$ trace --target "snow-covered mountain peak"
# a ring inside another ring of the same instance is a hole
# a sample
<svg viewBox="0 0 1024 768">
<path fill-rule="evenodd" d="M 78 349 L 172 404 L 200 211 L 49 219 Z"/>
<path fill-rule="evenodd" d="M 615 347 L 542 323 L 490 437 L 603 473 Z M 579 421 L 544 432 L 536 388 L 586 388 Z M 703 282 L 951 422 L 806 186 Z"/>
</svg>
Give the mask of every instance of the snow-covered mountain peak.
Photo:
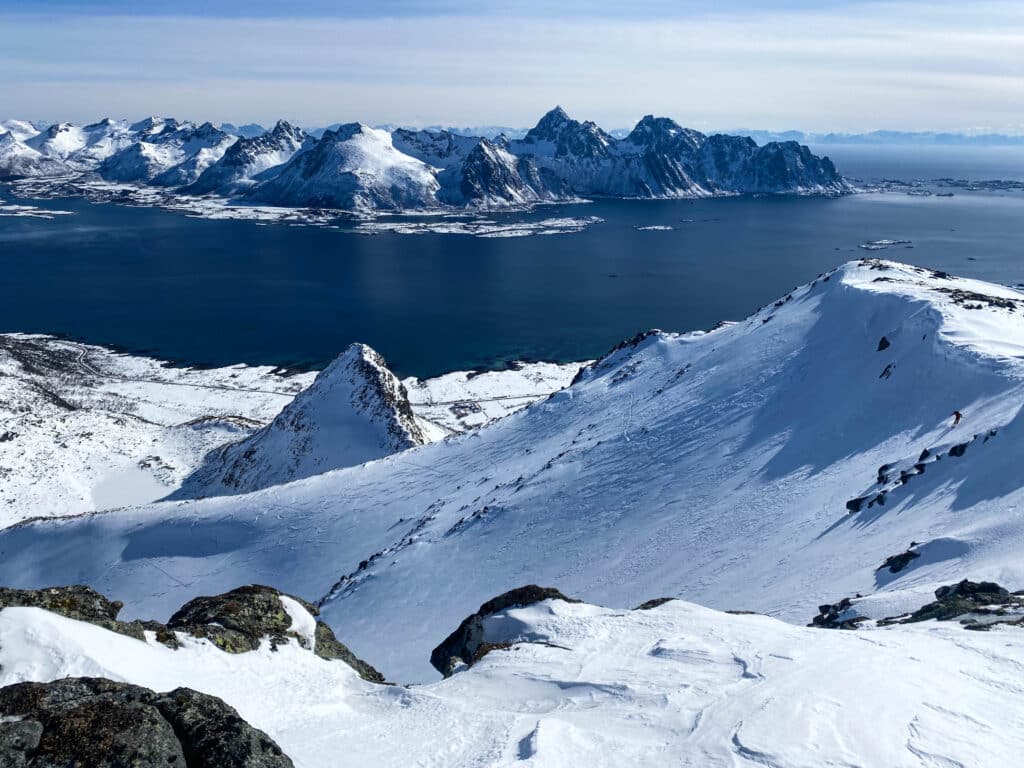
<svg viewBox="0 0 1024 768">
<path fill-rule="evenodd" d="M 129 129 L 133 132 L 143 137 L 148 136 L 153 136 L 162 132 L 167 131 L 173 132 L 184 124 L 173 117 L 150 116 L 129 125 Z"/>
<path fill-rule="evenodd" d="M 520 144 L 533 146 L 537 154 L 547 155 L 551 154 L 557 157 L 567 156 L 575 158 L 592 159 L 608 156 L 609 147 L 616 141 L 591 121 L 581 122 L 573 119 L 560 107 L 556 107 L 543 116 L 536 126 L 529 131 Z"/>
<path fill-rule="evenodd" d="M 37 135 L 41 132 L 32 122 L 23 120 L 9 119 L 0 121 L 0 135 L 5 134 L 9 134 L 19 141 L 24 141 Z"/>
<path fill-rule="evenodd" d="M 211 452 L 203 466 L 188 479 L 175 497 L 181 497 L 242 493 L 377 459 L 406 449 L 425 444 L 427 440 L 412 410 L 405 387 L 388 369 L 382 357 L 367 345 L 353 344 L 318 375 L 311 385 L 286 406 L 271 424 L 246 439 Z"/>
<path fill-rule="evenodd" d="M 254 199 L 281 204 L 363 210 L 388 209 L 392 210 L 429 208 L 438 206 L 437 193 L 440 186 L 433 168 L 422 161 L 402 152 L 395 147 L 390 133 L 358 123 L 349 123 L 327 132 L 305 151 L 296 154 L 275 175 L 253 191 Z"/>
<path fill-rule="evenodd" d="M 276 137 L 291 137 L 300 140 L 304 139 L 307 135 L 305 131 L 299 127 L 293 125 L 288 121 L 284 119 L 279 119 L 267 134 Z"/>
<path fill-rule="evenodd" d="M 648 115 L 643 117 L 626 137 L 623 142 L 649 151 L 670 152 L 694 151 L 703 144 L 705 137 L 702 133 L 683 127 L 670 118 Z"/>
</svg>

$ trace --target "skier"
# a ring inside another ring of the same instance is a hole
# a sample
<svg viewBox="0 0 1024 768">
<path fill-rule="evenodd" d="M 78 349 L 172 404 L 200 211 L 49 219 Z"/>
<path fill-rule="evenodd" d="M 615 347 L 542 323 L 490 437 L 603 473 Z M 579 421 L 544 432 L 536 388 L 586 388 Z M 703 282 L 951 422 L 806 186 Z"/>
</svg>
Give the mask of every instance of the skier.
<svg viewBox="0 0 1024 768">
<path fill-rule="evenodd" d="M 962 412 L 956 410 L 952 413 L 953 421 L 953 427 L 957 426 L 960 422 L 963 416 Z"/>
</svg>

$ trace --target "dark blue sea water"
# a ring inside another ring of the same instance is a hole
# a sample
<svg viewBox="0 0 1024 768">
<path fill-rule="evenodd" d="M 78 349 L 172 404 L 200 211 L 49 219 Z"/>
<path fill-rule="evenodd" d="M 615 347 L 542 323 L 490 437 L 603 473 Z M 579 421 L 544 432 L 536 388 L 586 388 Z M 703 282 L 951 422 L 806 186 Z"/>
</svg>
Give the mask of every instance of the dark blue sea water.
<svg viewBox="0 0 1024 768">
<path fill-rule="evenodd" d="M 518 359 L 576 360 L 594 357 L 637 331 L 654 327 L 679 331 L 708 328 L 723 319 L 739 319 L 839 262 L 875 254 L 1004 283 L 1024 283 L 1024 193 L 958 193 L 953 198 L 915 197 L 892 193 L 853 196 L 840 199 L 740 198 L 693 201 L 607 201 L 539 210 L 521 218 L 594 215 L 605 220 L 578 234 L 485 239 L 464 235 L 361 235 L 320 228 L 195 219 L 164 211 L 67 200 L 42 201 L 39 205 L 75 212 L 52 220 L 0 217 L 0 331 L 49 332 L 195 364 L 257 363 L 320 367 L 352 341 L 364 341 L 381 351 L 399 373 L 424 376 Z M 914 246 L 870 254 L 857 244 L 883 238 L 912 240 Z M 674 231 L 637 231 L 644 225 L 670 225 Z"/>
</svg>

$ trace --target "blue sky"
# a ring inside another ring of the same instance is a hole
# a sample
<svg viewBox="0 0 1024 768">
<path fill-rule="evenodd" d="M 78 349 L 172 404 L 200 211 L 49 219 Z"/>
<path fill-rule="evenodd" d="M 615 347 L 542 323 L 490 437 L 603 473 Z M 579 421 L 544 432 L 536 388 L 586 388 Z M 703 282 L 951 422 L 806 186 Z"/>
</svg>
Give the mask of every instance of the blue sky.
<svg viewBox="0 0 1024 768">
<path fill-rule="evenodd" d="M 93 0 L 0 0 L 0 117 L 84 120 L 160 113 L 195 119 L 269 122 L 281 115 L 308 125 L 359 119 L 368 122 L 529 125 L 554 103 L 610 128 L 628 126 L 645 113 L 664 114 L 700 129 L 752 128 L 862 131 L 876 128 L 1024 132 L 1024 3 L 990 0 L 968 3 L 939 0 L 717 0 L 639 0 L 611 3 L 577 0 L 503 3 L 461 0 L 385 0 L 352 2 L 262 0 L 159 3 Z"/>
</svg>

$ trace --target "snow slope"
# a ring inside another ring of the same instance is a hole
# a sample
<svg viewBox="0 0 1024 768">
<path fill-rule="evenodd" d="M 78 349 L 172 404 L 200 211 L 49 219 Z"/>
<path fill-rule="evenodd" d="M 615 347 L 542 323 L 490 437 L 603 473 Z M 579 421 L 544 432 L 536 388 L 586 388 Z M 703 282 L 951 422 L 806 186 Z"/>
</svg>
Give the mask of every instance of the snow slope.
<svg viewBox="0 0 1024 768">
<path fill-rule="evenodd" d="M 68 168 L 59 160 L 45 156 L 38 151 L 18 140 L 16 134 L 12 132 L 0 133 L 0 179 L 23 177 L 52 176 L 70 172 Z"/>
<path fill-rule="evenodd" d="M 625 343 L 586 372 L 574 386 L 482 430 L 362 465 L 250 494 L 24 525 L 0 533 L 0 583 L 18 586 L 82 582 L 119 597 L 142 614 L 161 618 L 187 598 L 255 581 L 270 584 L 315 602 L 356 654 L 400 679 L 428 679 L 435 674 L 425 660 L 437 638 L 427 623 L 455 626 L 469 606 L 525 582 L 546 583 L 593 602 L 629 607 L 653 595 L 679 596 L 722 608 L 756 610 L 806 624 L 820 605 L 854 593 L 873 594 L 873 609 L 889 616 L 920 605 L 935 586 L 965 578 L 994 580 L 1014 590 L 1024 586 L 1019 544 L 1024 528 L 1019 467 L 1024 455 L 1020 409 L 1024 403 L 1022 294 L 1007 288 L 871 259 L 849 264 L 796 290 L 746 320 L 706 334 L 650 334 Z M 915 540 L 922 555 L 898 574 L 876 570 L 888 556 L 904 551 Z M 879 477 L 885 463 L 909 474 Z M 909 470 L 929 451 L 923 475 Z M 954 408 L 966 414 L 960 426 L 950 426 Z M 865 500 L 852 514 L 846 504 L 855 498 Z"/>
<path fill-rule="evenodd" d="M 200 467 L 209 451 L 248 437 L 272 421 L 314 378 L 314 373 L 283 374 L 267 367 L 237 365 L 218 369 L 196 369 L 170 365 L 160 360 L 118 353 L 104 348 L 38 335 L 0 334 L 0 528 L 37 516 L 63 516 L 155 501 L 173 492 Z M 428 380 L 406 379 L 412 407 L 423 434 L 431 440 L 477 427 L 513 412 L 568 385 L 579 366 L 533 363 L 513 366 L 510 370 L 476 374 L 459 372 Z M 49 216 L 62 212 L 22 210 L 26 206 L 6 206 L 0 200 L 0 215 Z"/>
<path fill-rule="evenodd" d="M 1024 662 L 1024 633 L 1014 628 L 972 633 L 950 623 L 854 632 L 840 632 L 794 627 L 764 616 L 725 614 L 677 601 L 648 610 L 617 610 L 555 600 L 499 612 L 484 622 L 485 640 L 513 646 L 492 651 L 472 667 L 438 683 L 405 688 L 363 682 L 345 663 L 326 661 L 294 643 L 238 654 L 223 653 L 205 641 L 179 635 L 184 647 L 173 651 L 151 639 L 144 642 L 32 607 L 0 610 L 0 686 L 23 681 L 49 681 L 69 676 L 101 676 L 162 691 L 184 686 L 221 697 L 251 724 L 270 735 L 299 768 L 354 766 L 610 766 L 861 766 L 895 768 L 914 766 L 1015 766 L 1024 747 L 1018 672 Z"/>
<path fill-rule="evenodd" d="M 0 121 L 0 134 L 9 133 L 17 140 L 22 142 L 39 134 L 39 130 L 32 122 L 24 120 L 11 119 Z"/>
</svg>

